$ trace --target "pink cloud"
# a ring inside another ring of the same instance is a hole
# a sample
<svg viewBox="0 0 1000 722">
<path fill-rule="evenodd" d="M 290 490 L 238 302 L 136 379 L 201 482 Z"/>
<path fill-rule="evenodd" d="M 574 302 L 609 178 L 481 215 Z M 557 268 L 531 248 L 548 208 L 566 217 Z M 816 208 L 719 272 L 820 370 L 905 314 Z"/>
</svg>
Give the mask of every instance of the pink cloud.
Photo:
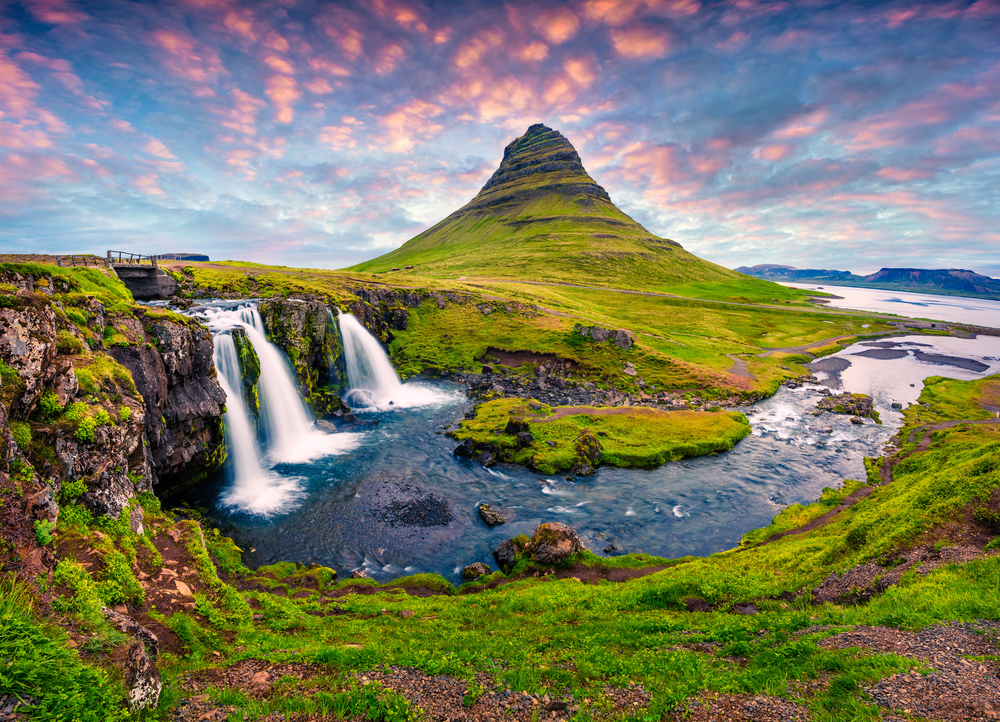
<svg viewBox="0 0 1000 722">
<path fill-rule="evenodd" d="M 35 108 L 35 99 L 40 86 L 36 83 L 16 64 L 5 56 L 0 55 L 0 99 L 5 113 L 15 118 L 26 118 Z"/>
<path fill-rule="evenodd" d="M 758 159 L 771 162 L 783 160 L 789 156 L 795 148 L 789 144 L 773 144 L 761 148 L 754 152 L 754 157 Z"/>
<path fill-rule="evenodd" d="M 291 123 L 294 116 L 292 106 L 302 95 L 294 78 L 284 75 L 274 75 L 266 79 L 266 93 L 271 100 L 275 108 L 275 120 L 280 123 Z"/>
<path fill-rule="evenodd" d="M 579 28 L 579 20 L 575 14 L 567 8 L 560 8 L 539 13 L 534 22 L 534 26 L 550 43 L 561 44 L 575 36 Z"/>
<path fill-rule="evenodd" d="M 168 159 L 176 159 L 176 157 L 160 140 L 153 139 L 144 145 L 144 150 L 149 153 L 158 157 Z"/>
<path fill-rule="evenodd" d="M 585 18 L 615 27 L 623 25 L 632 20 L 634 16 L 647 14 L 671 17 L 681 17 L 697 13 L 702 5 L 696 0 L 584 0 L 582 7 Z"/>
<path fill-rule="evenodd" d="M 333 89 L 328 81 L 324 78 L 315 78 L 303 83 L 304 87 L 311 93 L 318 95 L 328 94 L 334 91 Z"/>
<path fill-rule="evenodd" d="M 287 53 L 290 48 L 288 41 L 276 32 L 272 31 L 269 32 L 265 41 L 264 45 L 272 50 L 282 53 Z"/>
<path fill-rule="evenodd" d="M 179 33 L 162 29 L 152 32 L 154 42 L 165 54 L 164 65 L 172 75 L 192 82 L 194 86 L 192 91 L 195 96 L 204 97 L 212 97 L 216 92 L 209 86 L 216 84 L 219 76 L 226 72 L 216 52 L 208 48 L 196 50 L 193 39 Z"/>
<path fill-rule="evenodd" d="M 549 53 L 549 49 L 547 45 L 540 41 L 534 41 L 515 52 L 515 56 L 521 60 L 527 62 L 537 62 L 545 59 Z"/>
<path fill-rule="evenodd" d="M 429 138 L 441 132 L 445 127 L 434 120 L 443 113 L 444 109 L 440 106 L 420 99 L 415 99 L 378 118 L 379 124 L 387 130 L 382 140 L 384 149 L 390 152 L 402 153 L 409 152 L 415 145 L 417 140 Z"/>
<path fill-rule="evenodd" d="M 279 73 L 290 75 L 294 75 L 294 69 L 290 62 L 282 58 L 272 55 L 265 57 L 264 62 L 273 70 Z"/>
<path fill-rule="evenodd" d="M 53 24 L 69 24 L 78 23 L 90 19 L 87 14 L 74 8 L 73 3 L 68 0 L 29 0 L 24 3 L 32 14 L 43 22 Z"/>
<path fill-rule="evenodd" d="M 225 28 L 251 42 L 256 42 L 258 35 L 254 28 L 253 16 L 250 10 L 246 9 L 241 9 L 228 12 L 223 21 Z"/>
<path fill-rule="evenodd" d="M 585 59 L 579 58 L 572 58 L 565 61 L 564 65 L 564 69 L 566 73 L 573 81 L 577 85 L 585 88 L 589 87 L 594 81 L 596 77 L 596 73 L 591 62 Z"/>
<path fill-rule="evenodd" d="M 483 57 L 491 50 L 501 46 L 505 38 L 504 34 L 497 28 L 480 32 L 477 36 L 462 44 L 456 52 L 454 58 L 454 65 L 461 70 L 466 70 L 478 64 Z"/>
<path fill-rule="evenodd" d="M 630 58 L 661 57 L 667 53 L 671 44 L 670 38 L 663 32 L 644 27 L 637 27 L 632 29 L 612 30 L 611 35 L 612 45 L 618 55 Z"/>
<path fill-rule="evenodd" d="M 934 173 L 930 171 L 909 168 L 889 167 L 880 169 L 877 173 L 878 177 L 892 182 L 903 183 L 918 180 L 924 180 L 933 177 Z"/>
<path fill-rule="evenodd" d="M 390 44 L 382 49 L 379 53 L 373 67 L 377 74 L 386 74 L 392 72 L 405 57 L 405 52 L 399 44 Z"/>
<path fill-rule="evenodd" d="M 351 76 L 351 71 L 342 65 L 333 62 L 327 59 L 319 57 L 314 57 L 309 60 L 309 66 L 318 72 L 323 72 L 332 76 L 343 77 Z"/>
<path fill-rule="evenodd" d="M 323 126 L 319 138 L 320 141 L 328 145 L 334 150 L 341 151 L 355 148 L 357 145 L 357 140 L 353 135 L 354 129 L 354 125 L 350 123 L 345 123 L 338 126 Z"/>
<path fill-rule="evenodd" d="M 227 108 L 221 107 L 213 107 L 211 111 L 224 118 L 221 125 L 248 137 L 256 136 L 257 132 L 256 121 L 256 115 L 267 103 L 237 88 L 233 88 L 231 92 L 233 103 L 232 107 Z"/>
<path fill-rule="evenodd" d="M 157 174 L 147 174 L 135 178 L 133 182 L 134 186 L 140 191 L 148 195 L 159 196 L 166 194 L 158 185 L 159 177 Z"/>
</svg>

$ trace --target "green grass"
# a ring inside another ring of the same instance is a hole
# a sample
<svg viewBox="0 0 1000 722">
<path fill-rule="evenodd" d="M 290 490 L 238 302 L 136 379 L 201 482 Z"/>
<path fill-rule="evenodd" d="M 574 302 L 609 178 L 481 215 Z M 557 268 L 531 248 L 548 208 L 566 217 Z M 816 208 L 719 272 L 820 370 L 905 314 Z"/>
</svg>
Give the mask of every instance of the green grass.
<svg viewBox="0 0 1000 722">
<path fill-rule="evenodd" d="M 542 473 L 554 473 L 572 468 L 577 463 L 579 454 L 574 443 L 582 432 L 590 430 L 601 444 L 601 461 L 612 466 L 649 468 L 680 459 L 730 450 L 741 439 L 750 434 L 750 426 L 743 415 L 735 412 L 664 411 L 640 407 L 612 415 L 580 413 L 553 420 L 546 420 L 561 408 L 532 402 L 540 408 L 533 409 L 527 400 L 513 398 L 495 400 L 479 405 L 475 419 L 461 422 L 461 428 L 452 434 L 456 440 L 471 439 L 481 444 L 492 444 L 499 448 L 502 460 L 528 464 Z M 535 441 L 529 446 L 518 449 L 516 436 L 503 431 L 510 419 L 524 420 Z"/>
</svg>

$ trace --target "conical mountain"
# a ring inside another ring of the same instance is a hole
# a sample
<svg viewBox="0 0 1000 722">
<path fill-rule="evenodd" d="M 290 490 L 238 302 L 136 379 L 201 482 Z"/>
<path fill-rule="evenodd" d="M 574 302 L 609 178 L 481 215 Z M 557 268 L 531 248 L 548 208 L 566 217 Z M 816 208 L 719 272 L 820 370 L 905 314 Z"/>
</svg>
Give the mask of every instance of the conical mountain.
<svg viewBox="0 0 1000 722">
<path fill-rule="evenodd" d="M 413 265 L 420 275 L 451 278 L 471 276 L 651 289 L 670 287 L 696 281 L 723 281 L 746 277 L 691 255 L 674 241 L 656 237 L 615 206 L 606 190 L 591 179 L 573 145 L 559 132 L 537 123 L 505 148 L 502 163 L 474 199 L 451 215 L 390 253 L 356 266 L 352 270 L 381 271 Z"/>
</svg>

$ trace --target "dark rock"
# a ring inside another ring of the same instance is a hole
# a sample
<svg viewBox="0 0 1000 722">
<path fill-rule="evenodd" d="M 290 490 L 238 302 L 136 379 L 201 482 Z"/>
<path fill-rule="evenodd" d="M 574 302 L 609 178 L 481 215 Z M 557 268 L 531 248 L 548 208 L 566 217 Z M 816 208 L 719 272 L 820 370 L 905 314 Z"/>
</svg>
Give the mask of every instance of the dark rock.
<svg viewBox="0 0 1000 722">
<path fill-rule="evenodd" d="M 474 457 L 476 452 L 476 443 L 471 439 L 465 439 L 456 447 L 453 453 L 456 457 L 470 459 Z"/>
<path fill-rule="evenodd" d="M 482 370 L 481 373 L 484 374 L 492 374 L 493 372 L 493 366 L 485 364 L 482 366 Z"/>
<path fill-rule="evenodd" d="M 542 564 L 554 565 L 563 563 L 581 551 L 583 547 L 577 534 L 571 527 L 559 522 L 541 524 L 534 533 L 525 550 L 532 560 Z"/>
<path fill-rule="evenodd" d="M 853 416 L 850 420 L 852 424 L 857 425 L 862 425 L 865 423 L 863 418 L 857 416 Z"/>
<path fill-rule="evenodd" d="M 605 547 L 603 551 L 608 554 L 618 551 L 617 547 L 612 544 L 610 544 Z"/>
<path fill-rule="evenodd" d="M 535 439 L 530 433 L 526 432 L 520 432 L 516 434 L 517 446 L 519 448 L 525 448 L 532 445 Z"/>
<path fill-rule="evenodd" d="M 733 604 L 732 612 L 741 615 L 755 615 L 759 613 L 759 610 L 756 605 L 752 603 L 740 604 Z"/>
<path fill-rule="evenodd" d="M 343 413 L 342 420 L 346 423 L 352 423 L 356 421 L 356 416 L 352 413 Z"/>
<path fill-rule="evenodd" d="M 712 612 L 716 607 L 700 597 L 695 596 L 693 597 L 689 597 L 682 600 L 688 612 Z"/>
<path fill-rule="evenodd" d="M 549 440 L 545 442 L 550 448 L 554 448 L 558 445 L 556 441 L 550 440 Z"/>
<path fill-rule="evenodd" d="M 818 409 L 835 413 L 860 417 L 877 418 L 871 397 L 863 394 L 844 393 L 823 398 L 817 404 Z"/>
<path fill-rule="evenodd" d="M 482 451 L 478 457 L 478 461 L 483 468 L 488 468 L 496 465 L 496 460 L 493 455 L 490 451 Z"/>
<path fill-rule="evenodd" d="M 524 432 L 528 432 L 529 428 L 529 423 L 522 419 L 510 418 L 507 423 L 504 429 L 504 434 L 515 435 Z"/>
<path fill-rule="evenodd" d="M 506 523 L 508 520 L 504 513 L 499 508 L 489 504 L 481 504 L 478 509 L 478 513 L 487 526 L 492 527 Z"/>
<path fill-rule="evenodd" d="M 490 567 L 479 562 L 476 562 L 467 566 L 462 569 L 461 576 L 464 581 L 473 581 L 483 576 L 486 576 L 492 573 Z"/>
<path fill-rule="evenodd" d="M 352 571 L 351 578 L 356 579 L 371 579 L 371 578 L 364 569 L 360 569 Z"/>
<path fill-rule="evenodd" d="M 106 619 L 116 628 L 120 631 L 131 636 L 144 644 L 151 659 L 156 660 L 158 656 L 158 637 L 152 632 L 131 618 L 105 606 L 101 609 Z"/>
<path fill-rule="evenodd" d="M 558 700 L 552 700 L 544 704 L 546 711 L 552 712 L 556 712 L 566 710 L 569 704 L 564 701 Z"/>
<path fill-rule="evenodd" d="M 516 563 L 516 556 L 524 550 L 524 545 L 519 542 L 518 539 L 509 539 L 501 542 L 493 553 L 494 559 L 504 574 L 510 574 Z"/>
<path fill-rule="evenodd" d="M 890 407 L 894 410 L 901 410 L 902 408 L 902 404 L 898 402 L 892 402 Z"/>
</svg>

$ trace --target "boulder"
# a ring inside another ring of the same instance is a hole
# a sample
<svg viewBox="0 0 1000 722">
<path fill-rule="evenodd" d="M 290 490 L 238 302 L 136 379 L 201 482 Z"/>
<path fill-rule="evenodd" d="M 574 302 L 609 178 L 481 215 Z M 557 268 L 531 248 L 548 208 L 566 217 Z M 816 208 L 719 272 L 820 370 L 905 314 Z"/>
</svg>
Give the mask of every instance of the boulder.
<svg viewBox="0 0 1000 722">
<path fill-rule="evenodd" d="M 465 439 L 456 447 L 453 453 L 457 457 L 466 459 L 470 459 L 474 457 L 476 452 L 475 443 L 472 439 Z"/>
<path fill-rule="evenodd" d="M 473 581 L 483 576 L 487 576 L 493 572 L 490 567 L 480 562 L 476 562 L 467 566 L 462 569 L 461 576 L 464 581 Z"/>
<path fill-rule="evenodd" d="M 478 459 L 479 463 L 485 468 L 489 468 L 496 465 L 497 462 L 493 455 L 490 451 L 484 451 L 479 454 Z"/>
<path fill-rule="evenodd" d="M 478 508 L 479 515 L 487 526 L 492 527 L 506 523 L 508 520 L 499 508 L 489 504 L 481 504 Z"/>
<path fill-rule="evenodd" d="M 504 431 L 505 434 L 514 435 L 525 432 L 528 432 L 529 428 L 529 424 L 524 420 L 511 417 L 507 422 Z"/>
<path fill-rule="evenodd" d="M 534 533 L 525 550 L 531 560 L 542 564 L 555 565 L 564 563 L 582 550 L 583 546 L 577 534 L 571 527 L 559 522 L 541 524 Z"/>
<path fill-rule="evenodd" d="M 603 450 L 601 443 L 591 430 L 586 429 L 574 440 L 574 454 L 573 463 L 569 471 L 571 475 L 585 476 L 593 473 L 600 464 Z"/>
<path fill-rule="evenodd" d="M 493 557 L 501 570 L 506 574 L 510 574 L 517 562 L 516 558 L 525 548 L 524 544 L 517 538 L 502 541 L 493 553 Z"/>
<path fill-rule="evenodd" d="M 531 446 L 534 442 L 534 437 L 530 433 L 526 432 L 520 432 L 516 434 L 517 448 L 525 448 Z"/>
</svg>

